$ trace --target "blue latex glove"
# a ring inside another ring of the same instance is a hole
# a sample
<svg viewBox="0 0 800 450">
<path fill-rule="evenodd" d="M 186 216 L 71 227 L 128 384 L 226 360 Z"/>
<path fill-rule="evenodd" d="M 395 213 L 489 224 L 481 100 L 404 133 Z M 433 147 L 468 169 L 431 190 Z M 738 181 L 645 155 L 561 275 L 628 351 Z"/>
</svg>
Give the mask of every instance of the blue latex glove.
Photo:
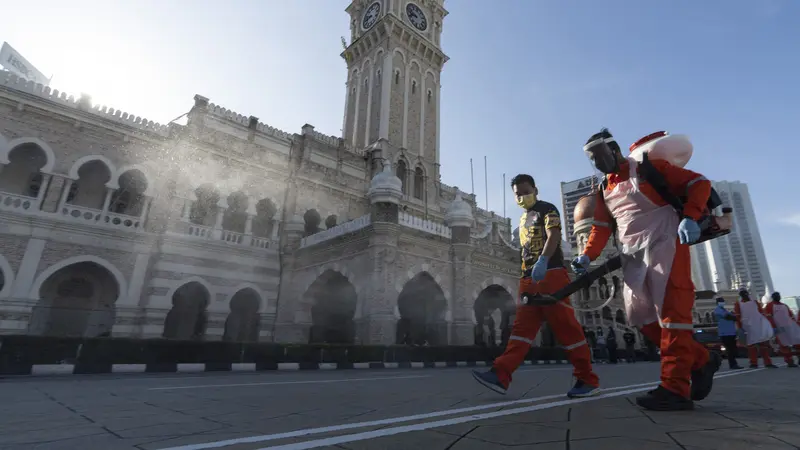
<svg viewBox="0 0 800 450">
<path fill-rule="evenodd" d="M 541 255 L 536 262 L 533 267 L 531 273 L 531 278 L 535 281 L 541 281 L 545 278 L 548 267 L 548 259 L 545 255 Z"/>
<path fill-rule="evenodd" d="M 571 264 L 572 269 L 575 273 L 580 275 L 586 272 L 589 265 L 591 261 L 587 255 L 583 254 L 574 259 Z"/>
<path fill-rule="evenodd" d="M 684 218 L 680 223 L 678 231 L 679 238 L 681 244 L 692 244 L 700 238 L 701 232 L 699 225 L 693 220 L 689 218 Z"/>
</svg>

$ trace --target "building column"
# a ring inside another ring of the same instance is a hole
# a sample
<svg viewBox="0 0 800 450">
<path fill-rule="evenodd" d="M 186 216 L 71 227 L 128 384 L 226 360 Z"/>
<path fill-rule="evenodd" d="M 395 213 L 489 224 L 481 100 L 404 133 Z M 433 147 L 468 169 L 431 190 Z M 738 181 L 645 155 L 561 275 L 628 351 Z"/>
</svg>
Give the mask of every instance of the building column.
<svg viewBox="0 0 800 450">
<path fill-rule="evenodd" d="M 181 219 L 181 220 L 186 221 L 188 222 L 190 219 L 192 203 L 194 203 L 190 200 L 186 199 L 182 199 L 184 203 L 183 204 Z"/>
<path fill-rule="evenodd" d="M 372 115 L 371 108 L 372 110 L 372 97 L 374 78 L 374 68 L 371 64 L 368 69 L 369 71 L 367 74 L 367 102 L 365 122 L 365 126 L 364 147 L 368 146 L 370 142 L 371 125 Z"/>
<path fill-rule="evenodd" d="M 356 84 L 356 92 L 354 110 L 354 116 L 352 125 L 352 138 L 351 143 L 354 148 L 358 148 L 357 135 L 359 116 L 360 104 L 360 100 L 361 92 L 363 87 L 361 83 L 361 71 L 359 71 L 357 75 L 353 76 L 353 80 Z M 349 92 L 348 97 L 349 99 Z"/>
<path fill-rule="evenodd" d="M 38 300 L 38 293 L 31 294 L 31 292 L 46 243 L 45 239 L 33 238 L 29 238 L 26 249 L 16 277 L 13 284 L 12 298 L 34 300 Z"/>
<path fill-rule="evenodd" d="M 218 240 L 222 238 L 223 224 L 224 215 L 226 210 L 225 206 L 218 204 L 216 210 L 216 219 L 212 234 L 213 238 Z M 221 203 L 224 200 L 220 200 Z"/>
<path fill-rule="evenodd" d="M 405 68 L 405 72 L 404 76 L 405 80 L 404 87 L 404 103 L 403 108 L 402 131 L 402 148 L 408 148 L 407 138 L 408 128 L 409 95 L 411 79 L 410 74 L 410 70 L 411 64 L 409 63 Z"/>
<path fill-rule="evenodd" d="M 387 51 L 383 61 L 381 93 L 381 105 L 379 137 L 388 140 L 389 136 L 390 99 L 391 97 L 391 87 L 393 83 L 392 62 L 392 53 Z"/>
<path fill-rule="evenodd" d="M 142 207 L 142 211 L 139 218 L 140 224 L 142 227 L 145 222 L 147 218 L 149 211 L 150 206 L 152 201 L 152 197 L 146 196 Z"/>
<path fill-rule="evenodd" d="M 76 181 L 66 177 L 63 190 L 58 204 L 57 211 L 59 212 L 63 209 L 66 204 L 68 200 L 69 193 L 72 186 Z"/>
<path fill-rule="evenodd" d="M 50 183 L 54 175 L 46 173 L 42 173 L 42 182 L 39 191 L 37 195 L 36 206 L 36 210 L 41 210 L 48 192 Z"/>
<path fill-rule="evenodd" d="M 427 78 L 424 72 L 421 77 L 420 84 L 420 125 L 419 148 L 418 152 L 420 157 L 423 158 L 425 157 L 425 148 L 424 144 L 425 140 L 425 114 L 427 105 L 426 78 Z"/>
<path fill-rule="evenodd" d="M 253 237 L 252 232 L 252 224 L 254 216 L 253 214 L 248 213 L 246 219 L 244 232 L 244 236 L 242 244 L 246 246 L 251 246 Z"/>
<path fill-rule="evenodd" d="M 110 188 L 106 188 L 106 194 L 103 205 L 102 210 L 103 213 L 107 213 L 110 212 L 109 209 L 112 196 L 115 190 L 115 189 Z"/>
<path fill-rule="evenodd" d="M 62 191 L 67 180 L 64 176 L 56 175 L 51 175 L 50 181 L 40 207 L 41 210 L 47 212 L 54 212 L 61 213 L 57 209 L 59 206 L 59 200 L 62 194 Z"/>
</svg>

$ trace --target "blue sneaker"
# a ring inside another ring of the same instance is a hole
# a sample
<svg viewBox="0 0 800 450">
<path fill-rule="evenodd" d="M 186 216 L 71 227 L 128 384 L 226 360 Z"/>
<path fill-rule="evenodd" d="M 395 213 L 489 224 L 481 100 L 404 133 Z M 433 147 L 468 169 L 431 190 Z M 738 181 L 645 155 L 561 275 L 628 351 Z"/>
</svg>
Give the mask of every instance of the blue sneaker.
<svg viewBox="0 0 800 450">
<path fill-rule="evenodd" d="M 472 370 L 472 374 L 476 381 L 477 381 L 484 386 L 500 394 L 505 395 L 507 392 L 508 384 L 503 384 L 499 379 L 493 368 L 489 371 L 485 372 L 480 372 L 476 370 Z"/>
<path fill-rule="evenodd" d="M 580 380 L 578 380 L 574 386 L 566 395 L 570 398 L 579 398 L 590 397 L 596 395 L 600 393 L 600 388 L 598 387 L 589 385 Z"/>
</svg>

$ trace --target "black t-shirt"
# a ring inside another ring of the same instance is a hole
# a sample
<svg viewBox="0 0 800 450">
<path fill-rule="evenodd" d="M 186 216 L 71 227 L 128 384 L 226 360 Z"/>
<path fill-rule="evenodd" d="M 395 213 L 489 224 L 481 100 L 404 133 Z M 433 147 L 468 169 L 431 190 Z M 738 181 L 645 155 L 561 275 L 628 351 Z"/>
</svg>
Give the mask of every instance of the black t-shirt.
<svg viewBox="0 0 800 450">
<path fill-rule="evenodd" d="M 558 209 L 553 204 L 542 201 L 537 201 L 532 208 L 522 215 L 519 228 L 519 237 L 521 248 L 521 267 L 523 276 L 529 276 L 533 266 L 540 256 L 546 242 L 548 229 L 561 228 L 561 221 Z M 559 233 L 556 250 L 549 260 L 548 269 L 564 267 L 564 259 L 561 244 L 561 238 Z"/>
<path fill-rule="evenodd" d="M 623 338 L 626 344 L 631 345 L 635 344 L 635 336 L 634 334 L 630 332 L 626 332 L 625 334 L 624 332 Z"/>
</svg>

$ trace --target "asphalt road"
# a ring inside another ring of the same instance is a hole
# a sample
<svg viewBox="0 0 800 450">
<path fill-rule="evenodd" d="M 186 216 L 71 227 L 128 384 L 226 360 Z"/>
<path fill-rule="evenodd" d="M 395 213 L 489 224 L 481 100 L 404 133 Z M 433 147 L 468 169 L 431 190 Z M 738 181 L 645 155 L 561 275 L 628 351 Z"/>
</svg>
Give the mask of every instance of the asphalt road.
<svg viewBox="0 0 800 450">
<path fill-rule="evenodd" d="M 7 378 L 0 381 L 0 394 L 4 400 L 0 420 L 0 450 L 75 450 L 196 450 L 218 448 L 229 450 L 334 448 L 341 449 L 488 449 L 518 446 L 540 449 L 580 449 L 582 442 L 597 450 L 606 439 L 610 448 L 683 448 L 690 448 L 669 435 L 676 425 L 690 431 L 739 428 L 732 419 L 718 415 L 722 411 L 774 411 L 776 402 L 781 402 L 780 416 L 800 434 L 800 409 L 786 403 L 788 398 L 800 399 L 800 369 L 721 371 L 713 395 L 694 412 L 651 416 L 632 405 L 630 398 L 652 387 L 658 381 L 658 365 L 651 363 L 597 365 L 604 393 L 588 400 L 567 400 L 563 395 L 573 383 L 570 366 L 525 366 L 517 372 L 510 393 L 503 397 L 476 384 L 467 368 L 204 374 L 178 375 L 103 375 L 36 378 Z M 651 438 L 654 425 L 665 438 Z M 706 442 L 696 448 L 715 448 Z M 660 423 L 666 417 L 678 423 Z M 652 431 L 644 437 L 640 436 L 644 428 Z M 735 448 L 740 438 L 725 448 Z"/>
</svg>

